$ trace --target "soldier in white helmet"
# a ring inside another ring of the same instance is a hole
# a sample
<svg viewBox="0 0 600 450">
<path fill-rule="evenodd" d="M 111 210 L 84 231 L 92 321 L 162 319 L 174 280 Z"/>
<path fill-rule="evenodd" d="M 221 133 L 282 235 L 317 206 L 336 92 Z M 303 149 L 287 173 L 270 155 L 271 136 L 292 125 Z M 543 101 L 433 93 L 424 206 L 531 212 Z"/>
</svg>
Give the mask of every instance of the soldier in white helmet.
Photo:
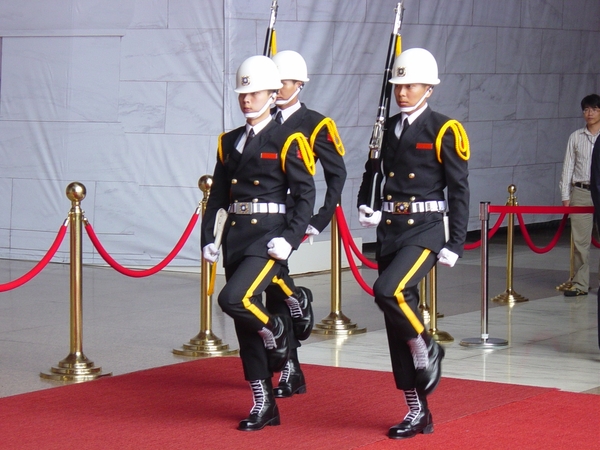
<svg viewBox="0 0 600 450">
<path fill-rule="evenodd" d="M 469 157 L 468 138 L 460 123 L 430 109 L 427 102 L 439 81 L 437 64 L 432 54 L 425 49 L 413 48 L 402 52 L 394 62 L 391 82 L 394 86 L 394 95 L 401 112 L 387 121 L 380 161 L 380 168 L 383 179 L 382 194 L 374 208 L 369 207 L 370 182 L 373 178 L 374 165 L 368 160 L 358 196 L 359 220 L 364 227 L 377 227 L 377 241 L 376 254 L 379 276 L 374 285 L 375 302 L 384 313 L 393 372 L 397 389 L 403 390 L 409 411 L 403 421 L 389 429 L 388 436 L 395 439 L 410 438 L 417 434 L 434 432 L 432 417 L 426 400 L 439 383 L 444 350 L 427 333 L 418 312 L 419 297 L 418 284 L 437 262 L 452 267 L 463 251 L 469 216 L 469 194 L 467 161 Z M 449 228 L 444 226 L 446 211 Z M 443 191 L 447 189 L 447 200 Z"/>
<path fill-rule="evenodd" d="M 251 387 L 255 403 L 248 417 L 239 423 L 238 429 L 244 431 L 260 430 L 267 425 L 280 425 L 280 417 L 273 393 L 271 380 L 273 373 L 281 371 L 289 358 L 292 324 L 289 315 L 274 315 L 262 304 L 262 293 L 275 277 L 287 274 L 287 259 L 293 249 L 300 245 L 314 207 L 315 191 L 313 178 L 314 162 L 308 143 L 301 133 L 295 134 L 272 120 L 269 110 L 282 86 L 276 65 L 268 57 L 260 55 L 248 58 L 239 67 L 236 77 L 236 90 L 240 107 L 246 118 L 245 125 L 220 136 L 212 186 L 201 228 L 203 258 L 214 263 L 220 255 L 213 232 L 218 209 L 227 209 L 228 215 L 223 234 L 223 263 L 227 283 L 218 295 L 218 302 L 224 312 L 233 318 L 239 343 L 245 378 Z M 286 214 L 286 200 L 294 207 L 290 214 Z"/>
<path fill-rule="evenodd" d="M 270 57 L 278 67 L 280 79 L 283 85 L 278 94 L 272 114 L 277 122 L 303 134 L 309 142 L 315 159 L 321 162 L 327 187 L 323 204 L 311 219 L 305 233 L 310 236 L 318 235 L 329 223 L 339 202 L 346 177 L 346 170 L 343 158 L 344 149 L 334 121 L 316 111 L 308 109 L 299 99 L 299 94 L 309 80 L 306 62 L 299 53 L 289 50 L 283 50 Z M 294 335 L 291 341 L 291 356 L 280 376 L 278 385 L 275 389 L 275 397 L 291 397 L 295 393 L 306 393 L 306 382 L 300 366 L 297 349 L 300 345 L 299 341 L 307 339 L 310 335 L 314 321 L 311 305 L 312 293 L 308 288 L 300 287 L 294 292 L 292 279 L 288 275 L 266 290 L 266 305 L 270 311 L 282 314 L 287 314 L 283 300 L 288 304 L 294 326 Z"/>
</svg>

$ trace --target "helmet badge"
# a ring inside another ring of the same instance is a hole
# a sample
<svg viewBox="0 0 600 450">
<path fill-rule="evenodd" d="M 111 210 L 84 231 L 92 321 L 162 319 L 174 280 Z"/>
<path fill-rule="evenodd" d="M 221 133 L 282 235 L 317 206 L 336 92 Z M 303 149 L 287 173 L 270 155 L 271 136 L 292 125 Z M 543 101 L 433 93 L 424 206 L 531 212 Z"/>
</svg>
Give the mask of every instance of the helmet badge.
<svg viewBox="0 0 600 450">
<path fill-rule="evenodd" d="M 406 71 L 405 67 L 398 67 L 396 72 L 396 76 L 398 77 L 402 77 L 406 75 Z"/>
<path fill-rule="evenodd" d="M 242 86 L 249 86 L 250 84 L 250 77 L 248 76 L 242 76 L 241 81 Z"/>
</svg>

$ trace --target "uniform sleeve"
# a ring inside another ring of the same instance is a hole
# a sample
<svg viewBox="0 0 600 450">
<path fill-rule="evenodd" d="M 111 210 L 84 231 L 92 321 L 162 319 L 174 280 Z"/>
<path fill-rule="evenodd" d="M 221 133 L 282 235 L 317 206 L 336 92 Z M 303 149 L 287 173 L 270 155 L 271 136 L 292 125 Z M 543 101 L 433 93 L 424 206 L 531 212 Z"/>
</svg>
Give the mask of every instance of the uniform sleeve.
<svg viewBox="0 0 600 450">
<path fill-rule="evenodd" d="M 227 209 L 229 205 L 229 182 L 228 184 L 226 169 L 217 156 L 217 160 L 213 174 L 213 181 L 205 212 L 203 215 L 201 225 L 201 248 L 210 243 L 214 243 L 214 224 L 217 211 L 221 208 Z"/>
<path fill-rule="evenodd" d="M 462 257 L 468 227 L 470 194 L 468 180 L 468 163 L 457 152 L 455 145 L 455 138 L 451 129 L 447 129 L 442 141 L 442 162 L 446 179 L 448 202 L 449 238 L 444 247 Z"/>
<path fill-rule="evenodd" d="M 340 201 L 343 187 L 347 176 L 345 164 L 343 158 L 338 152 L 333 143 L 329 139 L 328 129 L 324 126 L 316 138 L 313 151 L 317 156 L 322 166 L 327 187 L 323 204 L 315 215 L 310 219 L 310 224 L 320 232 L 328 225 L 335 211 L 336 206 Z"/>
<path fill-rule="evenodd" d="M 294 249 L 298 248 L 303 238 L 313 211 L 315 200 L 315 187 L 313 178 L 299 152 L 298 146 L 295 142 L 290 146 L 285 159 L 285 172 L 288 179 L 290 194 L 289 196 L 293 203 L 292 212 L 286 229 L 282 235 L 286 240 Z"/>
<path fill-rule="evenodd" d="M 366 205 L 370 206 L 371 202 L 372 192 L 375 192 L 373 210 L 381 210 L 381 191 L 383 179 L 382 166 L 383 157 L 386 146 L 386 136 L 384 135 L 382 147 L 380 154 L 380 159 L 376 160 L 372 160 L 369 153 L 365 165 L 361 184 L 359 188 L 357 199 L 357 208 L 362 205 Z M 375 186 L 371 186 L 375 180 Z M 374 180 L 375 175 L 378 177 Z"/>
</svg>

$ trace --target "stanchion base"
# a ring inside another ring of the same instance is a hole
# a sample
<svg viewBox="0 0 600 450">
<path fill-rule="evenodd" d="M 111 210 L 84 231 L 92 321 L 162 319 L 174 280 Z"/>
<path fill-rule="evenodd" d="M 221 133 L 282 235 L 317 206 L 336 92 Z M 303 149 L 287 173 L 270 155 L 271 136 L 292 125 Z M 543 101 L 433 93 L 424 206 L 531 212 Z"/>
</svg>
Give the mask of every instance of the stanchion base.
<svg viewBox="0 0 600 450">
<path fill-rule="evenodd" d="M 340 311 L 339 313 L 330 313 L 326 318 L 322 319 L 321 323 L 316 324 L 312 331 L 312 334 L 325 335 L 343 335 L 360 334 L 366 332 L 366 328 L 358 328 L 356 324 L 355 324 Z"/>
<path fill-rule="evenodd" d="M 449 343 L 454 342 L 454 338 L 447 332 L 438 330 L 429 330 L 428 333 L 436 342 L 441 343 Z"/>
<path fill-rule="evenodd" d="M 94 366 L 94 363 L 87 358 L 83 353 L 72 353 L 58 363 L 58 366 L 51 367 L 50 372 L 40 372 L 40 378 L 56 381 L 69 382 L 81 382 L 90 381 L 105 376 L 109 376 L 113 373 L 102 373 L 102 368 Z"/>
<path fill-rule="evenodd" d="M 183 349 L 173 349 L 172 351 L 175 355 L 190 357 L 202 357 L 225 356 L 235 355 L 238 354 L 238 350 L 230 349 L 228 344 L 224 344 L 221 339 L 214 335 L 210 330 L 206 332 L 201 332 L 193 338 L 187 344 L 183 344 Z"/>
<path fill-rule="evenodd" d="M 563 291 L 568 290 L 572 288 L 573 284 L 571 280 L 568 281 L 563 283 L 557 286 L 556 287 L 555 289 L 559 291 Z"/>
<path fill-rule="evenodd" d="M 514 291 L 510 292 L 506 290 L 505 292 L 496 296 L 492 298 L 492 301 L 502 303 L 516 303 L 529 301 L 529 299 L 519 294 Z"/>
<path fill-rule="evenodd" d="M 508 341 L 503 339 L 495 338 L 486 338 L 488 339 L 480 338 L 468 338 L 461 340 L 460 345 L 465 347 L 488 348 L 504 347 L 508 346 Z"/>
</svg>

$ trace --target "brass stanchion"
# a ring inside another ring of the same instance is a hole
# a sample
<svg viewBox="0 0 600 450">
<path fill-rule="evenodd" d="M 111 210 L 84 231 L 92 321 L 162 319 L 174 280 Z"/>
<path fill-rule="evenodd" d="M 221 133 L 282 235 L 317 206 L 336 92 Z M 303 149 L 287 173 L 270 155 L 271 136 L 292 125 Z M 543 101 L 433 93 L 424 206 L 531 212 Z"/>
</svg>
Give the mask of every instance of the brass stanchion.
<svg viewBox="0 0 600 450">
<path fill-rule="evenodd" d="M 347 335 L 365 333 L 367 328 L 360 328 L 347 317 L 343 313 L 341 309 L 341 259 L 340 244 L 341 240 L 336 217 L 334 214 L 331 221 L 331 312 L 326 318 L 322 319 L 321 323 L 316 324 L 312 331 L 313 334 L 328 335 Z"/>
<path fill-rule="evenodd" d="M 570 241 L 570 263 L 569 280 L 556 286 L 556 290 L 563 291 L 571 289 L 573 285 L 572 281 L 574 276 L 574 243 L 572 234 L 571 232 Z"/>
<path fill-rule="evenodd" d="M 514 213 L 508 213 L 507 242 L 507 253 L 506 286 L 506 290 L 505 292 L 494 297 L 492 301 L 503 303 L 512 303 L 529 301 L 528 299 L 516 292 L 513 288 L 513 266 L 514 244 Z M 516 186 L 511 184 L 508 188 L 509 198 L 506 204 L 508 206 L 517 206 L 518 204 L 515 194 L 516 190 Z"/>
<path fill-rule="evenodd" d="M 57 381 L 82 382 L 92 380 L 112 373 L 102 373 L 101 367 L 95 367 L 93 362 L 84 355 L 82 348 L 82 225 L 83 212 L 79 203 L 86 197 L 86 187 L 82 184 L 74 182 L 68 185 L 66 191 L 67 198 L 71 201 L 72 207 L 69 213 L 70 233 L 70 354 L 64 359 L 59 361 L 58 365 L 51 368 L 49 373 L 40 373 L 41 378 Z"/>
<path fill-rule="evenodd" d="M 430 302 L 430 327 L 428 333 L 435 341 L 442 343 L 449 343 L 454 341 L 454 339 L 448 332 L 442 331 L 437 329 L 437 320 L 439 316 L 437 313 L 437 264 L 432 267 L 432 268 L 429 274 L 430 280 L 429 298 Z"/>
<path fill-rule="evenodd" d="M 183 344 L 183 349 L 173 349 L 172 352 L 177 355 L 192 357 L 205 357 L 234 355 L 239 351 L 230 349 L 228 344 L 224 344 L 221 339 L 214 334 L 211 329 L 212 317 L 212 296 L 208 294 L 208 287 L 210 283 L 210 264 L 201 256 L 200 321 L 200 330 L 198 334 L 190 340 L 187 344 Z M 199 180 L 198 185 L 203 193 L 203 198 L 201 202 L 202 216 L 204 216 L 208 199 L 212 185 L 212 177 L 208 175 L 204 175 Z M 211 270 L 216 270 L 216 266 Z"/>
<path fill-rule="evenodd" d="M 508 346 L 508 341 L 503 339 L 490 337 L 488 331 L 488 299 L 489 287 L 488 289 L 489 274 L 488 270 L 489 264 L 488 239 L 489 233 L 489 202 L 480 202 L 479 217 L 481 221 L 481 258 L 480 262 L 481 270 L 481 333 L 479 338 L 466 338 L 460 341 L 460 345 L 467 347 L 489 348 L 502 347 Z"/>
</svg>

